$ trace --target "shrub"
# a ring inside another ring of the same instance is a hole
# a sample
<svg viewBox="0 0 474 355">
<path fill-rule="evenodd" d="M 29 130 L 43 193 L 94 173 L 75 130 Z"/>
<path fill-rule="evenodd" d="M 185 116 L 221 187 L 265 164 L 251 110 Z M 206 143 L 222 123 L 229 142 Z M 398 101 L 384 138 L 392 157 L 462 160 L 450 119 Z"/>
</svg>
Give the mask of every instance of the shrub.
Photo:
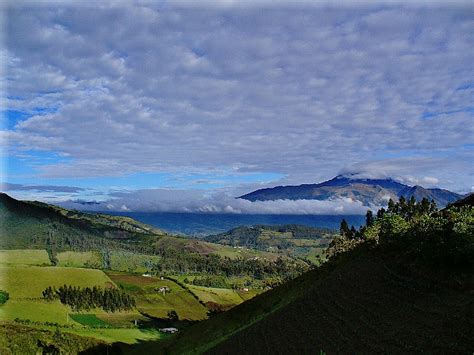
<svg viewBox="0 0 474 355">
<path fill-rule="evenodd" d="M 0 305 L 2 305 L 6 303 L 9 298 L 9 293 L 7 291 L 1 290 L 0 291 Z"/>
</svg>

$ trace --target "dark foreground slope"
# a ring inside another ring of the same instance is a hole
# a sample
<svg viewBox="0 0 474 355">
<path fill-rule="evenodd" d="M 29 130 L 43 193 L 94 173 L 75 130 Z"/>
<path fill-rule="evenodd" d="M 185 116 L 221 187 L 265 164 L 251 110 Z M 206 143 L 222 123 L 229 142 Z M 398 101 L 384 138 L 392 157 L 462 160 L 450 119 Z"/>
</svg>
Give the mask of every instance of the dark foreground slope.
<svg viewBox="0 0 474 355">
<path fill-rule="evenodd" d="M 138 354 L 150 353 L 169 354 L 318 354 L 322 351 L 327 354 L 343 354 L 358 353 L 363 354 L 382 353 L 399 354 L 404 353 L 471 354 L 474 349 L 474 292 L 472 271 L 436 270 L 414 263 L 401 260 L 399 256 L 381 253 L 365 245 L 361 246 L 300 277 L 240 305 L 229 311 L 193 326 L 164 342 L 156 343 L 144 343 L 134 347 L 117 345 L 108 349 L 109 353 Z"/>
<path fill-rule="evenodd" d="M 472 280 L 434 273 L 429 275 L 415 274 L 410 268 L 404 269 L 391 260 L 368 254 L 361 255 L 342 263 L 301 297 L 258 322 L 230 337 L 210 350 L 211 354 L 228 353 L 247 353 L 314 354 L 321 350 L 327 353 L 393 353 L 471 353 L 474 349 L 474 336 Z"/>
</svg>

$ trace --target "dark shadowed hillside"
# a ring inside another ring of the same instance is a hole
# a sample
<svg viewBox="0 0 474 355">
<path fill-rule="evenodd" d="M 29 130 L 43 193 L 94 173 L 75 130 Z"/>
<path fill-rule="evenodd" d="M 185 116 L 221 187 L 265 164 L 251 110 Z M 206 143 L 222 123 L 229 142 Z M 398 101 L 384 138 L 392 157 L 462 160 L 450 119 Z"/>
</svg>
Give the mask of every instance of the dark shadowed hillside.
<svg viewBox="0 0 474 355">
<path fill-rule="evenodd" d="M 472 288 L 472 277 L 426 273 L 414 274 L 410 267 L 398 264 L 396 260 L 362 252 L 348 260 L 344 260 L 321 281 L 316 278 L 305 294 L 267 317 L 230 337 L 208 352 L 213 354 L 226 353 L 248 353 L 311 354 L 322 350 L 326 353 L 440 353 L 470 353 L 474 347 L 474 332 Z"/>
</svg>

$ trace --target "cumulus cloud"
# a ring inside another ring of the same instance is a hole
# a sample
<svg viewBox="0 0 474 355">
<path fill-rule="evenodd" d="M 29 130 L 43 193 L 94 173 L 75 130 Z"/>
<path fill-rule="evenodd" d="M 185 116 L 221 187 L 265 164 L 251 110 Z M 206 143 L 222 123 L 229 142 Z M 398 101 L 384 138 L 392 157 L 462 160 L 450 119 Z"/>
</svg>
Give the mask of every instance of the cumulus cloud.
<svg viewBox="0 0 474 355">
<path fill-rule="evenodd" d="M 13 155 L 26 151 L 51 151 L 70 158 L 66 161 L 35 168 L 38 175 L 45 179 L 102 176 L 151 172 L 211 170 L 276 172 L 285 175 L 288 183 L 314 182 L 332 177 L 341 167 L 359 162 L 359 170 L 407 176 L 461 190 L 470 190 L 473 173 L 472 159 L 474 71 L 474 13 L 471 5 L 401 6 L 326 7 L 288 6 L 177 6 L 148 3 L 126 4 L 114 2 L 95 6 L 55 6 L 27 4 L 7 7 L 6 44 L 2 51 L 7 74 L 3 84 L 9 89 L 4 105 L 7 109 L 28 113 L 29 117 L 2 131 L 5 148 Z"/>
<path fill-rule="evenodd" d="M 118 192 L 110 194 L 115 198 L 108 201 L 85 205 L 79 202 L 69 201 L 61 203 L 63 207 L 94 211 L 137 211 L 162 212 L 209 213 L 262 214 L 284 214 L 307 215 L 317 214 L 328 215 L 341 215 L 364 214 L 368 208 L 375 210 L 380 206 L 365 206 L 359 201 L 348 198 L 342 198 L 322 201 L 314 200 L 291 200 L 257 201 L 253 202 L 236 198 L 228 192 L 222 191 L 183 190 L 148 189 L 128 192 Z"/>
</svg>

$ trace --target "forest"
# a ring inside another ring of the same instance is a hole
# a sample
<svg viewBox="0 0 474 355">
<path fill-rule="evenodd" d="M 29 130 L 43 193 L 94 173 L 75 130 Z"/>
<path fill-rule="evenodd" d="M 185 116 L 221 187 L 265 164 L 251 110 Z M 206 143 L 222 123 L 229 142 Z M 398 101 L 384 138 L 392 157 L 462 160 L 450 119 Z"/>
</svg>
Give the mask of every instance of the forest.
<svg viewBox="0 0 474 355">
<path fill-rule="evenodd" d="M 126 293 L 116 288 L 102 288 L 98 286 L 81 288 L 68 285 L 63 285 L 57 289 L 51 286 L 45 289 L 42 293 L 44 299 L 48 301 L 59 299 L 61 303 L 70 306 L 74 311 L 89 310 L 96 308 L 101 308 L 108 312 L 113 312 L 125 310 L 132 310 L 135 306 L 135 301 L 133 297 Z"/>
</svg>

